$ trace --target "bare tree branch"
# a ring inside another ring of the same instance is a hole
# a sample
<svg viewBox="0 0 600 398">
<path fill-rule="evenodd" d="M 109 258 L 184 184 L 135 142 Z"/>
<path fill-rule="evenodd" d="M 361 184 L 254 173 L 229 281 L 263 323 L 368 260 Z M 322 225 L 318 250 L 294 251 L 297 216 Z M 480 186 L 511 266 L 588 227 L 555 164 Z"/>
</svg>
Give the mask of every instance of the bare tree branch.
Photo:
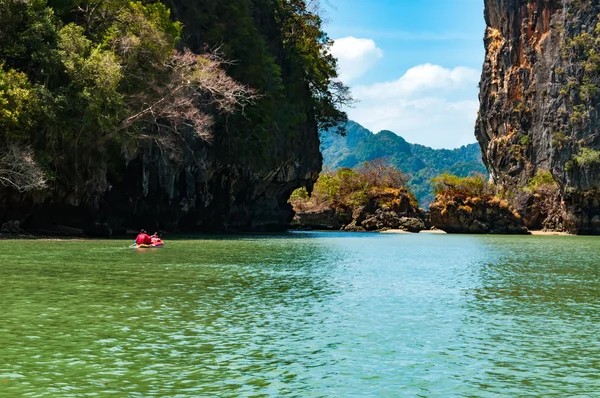
<svg viewBox="0 0 600 398">
<path fill-rule="evenodd" d="M 167 64 L 162 66 L 168 79 L 149 82 L 146 89 L 124 97 L 131 110 L 130 115 L 121 122 L 114 133 L 151 125 L 169 126 L 169 131 L 176 132 L 184 126 L 192 127 L 195 134 L 205 140 L 211 140 L 212 113 L 231 113 L 252 103 L 258 97 L 254 90 L 235 81 L 223 71 L 222 65 L 231 63 L 215 52 L 198 56 L 187 49 L 182 52 L 174 52 Z"/>
<path fill-rule="evenodd" d="M 46 187 L 46 181 L 44 173 L 34 159 L 33 152 L 30 148 L 21 148 L 14 143 L 5 149 L 4 153 L 0 155 L 0 184 L 6 187 L 12 187 L 20 192 L 24 192 L 36 190 L 40 190 Z"/>
</svg>

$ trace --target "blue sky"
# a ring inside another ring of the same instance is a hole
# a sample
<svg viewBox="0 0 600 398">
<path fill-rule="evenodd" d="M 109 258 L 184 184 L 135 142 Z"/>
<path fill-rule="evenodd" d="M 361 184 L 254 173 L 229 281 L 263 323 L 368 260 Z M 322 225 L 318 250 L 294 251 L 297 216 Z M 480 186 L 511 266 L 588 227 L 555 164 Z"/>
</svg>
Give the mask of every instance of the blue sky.
<svg viewBox="0 0 600 398">
<path fill-rule="evenodd" d="M 330 37 L 336 41 L 332 51 L 339 60 L 341 77 L 352 89 L 358 104 L 348 111 L 350 118 L 375 131 L 389 129 L 404 137 L 407 141 L 439 148 L 452 148 L 474 142 L 473 128 L 478 106 L 478 83 L 484 56 L 483 39 L 485 28 L 483 16 L 483 0 L 322 0 L 327 22 L 325 28 Z"/>
</svg>

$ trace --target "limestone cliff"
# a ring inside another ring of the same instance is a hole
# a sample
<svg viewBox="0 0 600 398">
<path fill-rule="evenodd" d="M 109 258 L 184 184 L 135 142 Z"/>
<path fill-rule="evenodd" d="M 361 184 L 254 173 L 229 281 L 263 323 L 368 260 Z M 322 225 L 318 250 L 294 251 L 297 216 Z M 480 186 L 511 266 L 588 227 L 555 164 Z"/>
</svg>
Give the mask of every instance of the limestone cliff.
<svg viewBox="0 0 600 398">
<path fill-rule="evenodd" d="M 285 229 L 294 215 L 287 201 L 292 191 L 301 186 L 311 188 L 321 169 L 322 157 L 319 151 L 318 124 L 324 120 L 322 110 L 334 115 L 333 105 L 322 97 L 316 105 L 315 85 L 326 91 L 329 78 L 326 66 L 335 71 L 335 61 L 326 58 L 319 46 L 327 44 L 327 38 L 319 29 L 320 19 L 304 9 L 304 2 L 295 2 L 293 6 L 269 0 L 174 0 L 162 2 L 171 9 L 173 17 L 182 22 L 184 27 L 178 47 L 200 53 L 208 50 L 218 53 L 231 62 L 226 65 L 227 75 L 257 91 L 259 97 L 256 103 L 233 115 L 220 115 L 216 110 L 211 141 L 203 140 L 189 131 L 178 131 L 182 142 L 134 141 L 124 137 L 92 150 L 83 162 L 71 162 L 69 153 L 49 153 L 51 147 L 42 140 L 33 144 L 39 159 L 46 160 L 52 178 L 44 192 L 24 193 L 0 187 L 0 223 L 15 220 L 24 228 L 34 230 L 59 225 L 83 229 L 90 235 L 108 235 L 135 228 L 187 231 L 247 231 Z M 70 12 L 69 8 L 78 2 L 50 2 L 56 8 L 47 12 L 63 19 L 58 25 L 81 21 L 75 17 L 82 7 Z M 307 62 L 323 62 L 310 69 Z M 307 35 L 294 24 L 311 31 Z M 313 68 L 322 80 L 312 77 Z M 72 138 L 58 134 L 64 142 Z M 58 3 L 67 11 L 59 13 Z M 85 185 L 71 182 L 85 180 Z M 15 32 L 21 26 L 15 22 Z M 293 40 L 305 40 L 297 45 Z"/>
<path fill-rule="evenodd" d="M 476 136 L 482 149 L 484 161 L 492 178 L 526 218 L 533 198 L 521 189 L 541 170 L 549 170 L 560 188 L 557 203 L 561 203 L 564 228 L 576 233 L 600 233 L 600 137 L 597 132 L 600 122 L 596 105 L 600 99 L 600 28 L 598 21 L 600 6 L 599 1 L 563 0 L 485 0 L 485 18 L 487 26 L 485 37 L 486 54 L 480 87 L 480 110 L 476 128 Z"/>
</svg>

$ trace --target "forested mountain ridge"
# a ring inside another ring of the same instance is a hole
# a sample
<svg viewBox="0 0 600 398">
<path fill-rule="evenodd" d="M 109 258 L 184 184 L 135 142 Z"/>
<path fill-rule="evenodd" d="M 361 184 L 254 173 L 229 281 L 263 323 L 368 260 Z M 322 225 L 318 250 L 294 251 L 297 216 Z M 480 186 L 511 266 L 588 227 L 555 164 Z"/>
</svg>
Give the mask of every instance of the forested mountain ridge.
<svg viewBox="0 0 600 398">
<path fill-rule="evenodd" d="M 311 186 L 321 169 L 321 156 L 318 149 L 318 128 L 328 128 L 345 121 L 345 114 L 336 107 L 348 99 L 346 88 L 337 81 L 336 62 L 328 50 L 331 42 L 321 29 L 321 20 L 303 0 L 135 1 L 7 0 L 0 2 L 0 151 L 0 221 L 18 220 L 28 227 L 50 224 L 63 224 L 103 234 L 138 227 L 188 230 L 281 228 L 293 215 L 286 199 L 297 186 Z"/>
<path fill-rule="evenodd" d="M 444 173 L 453 174 L 462 177 L 477 173 L 487 174 L 481 158 L 481 151 L 479 145 L 471 144 L 455 149 L 443 149 L 437 150 L 421 145 L 408 143 L 401 137 L 390 131 L 385 130 L 375 134 L 355 122 L 351 121 L 346 126 L 346 136 L 340 136 L 327 131 L 321 131 L 321 149 L 323 156 L 325 168 L 334 169 L 342 167 L 352 168 L 364 162 L 381 158 L 385 158 L 388 163 L 398 168 L 410 176 L 409 186 L 419 201 L 420 205 L 426 207 L 434 200 L 433 190 L 430 179 Z"/>
</svg>

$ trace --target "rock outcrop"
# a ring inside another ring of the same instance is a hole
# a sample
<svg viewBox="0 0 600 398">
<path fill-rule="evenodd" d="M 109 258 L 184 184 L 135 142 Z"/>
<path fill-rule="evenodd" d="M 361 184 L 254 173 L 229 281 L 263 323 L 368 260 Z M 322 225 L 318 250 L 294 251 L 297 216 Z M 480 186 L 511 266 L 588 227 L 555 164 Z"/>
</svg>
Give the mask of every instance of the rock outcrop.
<svg viewBox="0 0 600 398">
<path fill-rule="evenodd" d="M 356 232 L 373 231 L 378 231 L 390 229 L 398 229 L 410 232 L 419 232 L 426 229 L 425 213 L 419 209 L 414 198 L 404 189 L 385 189 L 370 194 L 365 204 L 352 207 L 346 206 L 340 207 L 336 206 L 312 211 L 298 211 L 294 219 L 293 227 L 329 230 L 340 230 Z"/>
<path fill-rule="evenodd" d="M 547 224 L 559 224 L 574 233 L 600 233 L 597 222 L 600 218 L 600 139 L 598 129 L 600 122 L 597 105 L 600 100 L 600 34 L 599 23 L 600 3 L 593 1 L 567 0 L 485 0 L 485 18 L 487 26 L 485 37 L 486 55 L 480 87 L 480 110 L 475 133 L 483 152 L 483 159 L 494 182 L 506 192 L 519 212 L 527 219 L 536 218 L 531 213 L 531 194 L 521 190 L 539 170 L 549 170 L 559 186 L 557 201 L 562 220 L 556 220 L 556 210 Z"/>
<path fill-rule="evenodd" d="M 296 228 L 320 230 L 339 230 L 343 228 L 352 221 L 352 217 L 348 213 L 341 210 L 337 210 L 330 208 L 319 210 L 312 210 L 296 213 L 292 222 L 291 227 Z"/>
<path fill-rule="evenodd" d="M 530 234 L 520 216 L 511 208 L 506 200 L 501 200 L 496 197 L 483 198 L 477 197 L 447 197 L 439 194 L 435 201 L 430 207 L 429 220 L 431 225 L 448 233 L 495 234 Z"/>
</svg>

